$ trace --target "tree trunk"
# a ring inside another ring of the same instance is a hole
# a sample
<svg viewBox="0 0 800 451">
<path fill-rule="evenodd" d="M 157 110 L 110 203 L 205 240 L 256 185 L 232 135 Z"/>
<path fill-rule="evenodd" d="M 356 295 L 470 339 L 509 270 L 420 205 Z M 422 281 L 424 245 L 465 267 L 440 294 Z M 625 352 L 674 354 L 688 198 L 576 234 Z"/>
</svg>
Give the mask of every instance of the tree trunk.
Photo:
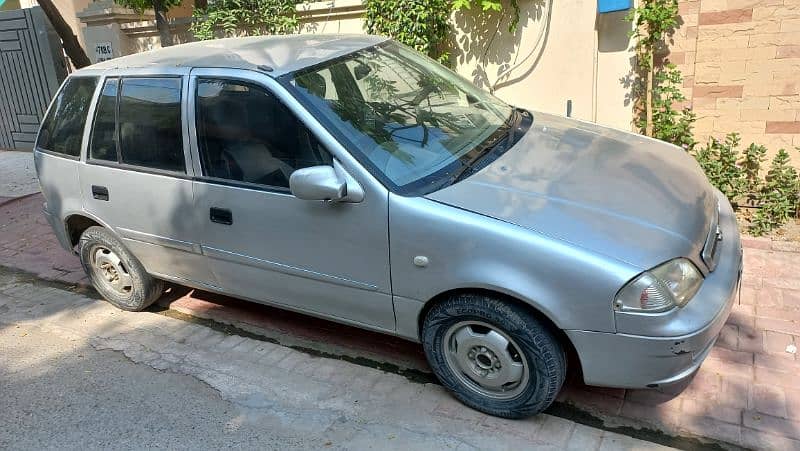
<svg viewBox="0 0 800 451">
<path fill-rule="evenodd" d="M 649 60 L 649 65 L 647 73 L 646 88 L 646 125 L 645 134 L 649 137 L 653 137 L 653 102 L 654 68 L 654 61 L 653 52 L 651 51 L 648 56 Z"/>
<path fill-rule="evenodd" d="M 50 22 L 61 39 L 64 50 L 74 66 L 78 69 L 91 65 L 91 62 L 76 37 L 71 28 L 65 21 L 51 0 L 38 0 L 38 2 Z"/>
<path fill-rule="evenodd" d="M 165 13 L 162 1 L 160 0 L 152 0 L 153 9 L 155 14 L 156 26 L 159 33 L 161 45 L 163 47 L 173 46 L 173 39 Z"/>
</svg>

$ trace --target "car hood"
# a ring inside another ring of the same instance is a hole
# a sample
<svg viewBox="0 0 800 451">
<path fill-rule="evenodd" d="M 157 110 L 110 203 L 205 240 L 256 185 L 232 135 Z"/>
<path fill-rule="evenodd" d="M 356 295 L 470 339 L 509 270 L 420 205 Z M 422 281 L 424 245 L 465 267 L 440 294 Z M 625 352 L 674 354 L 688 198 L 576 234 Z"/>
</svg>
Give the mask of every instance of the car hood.
<svg viewBox="0 0 800 451">
<path fill-rule="evenodd" d="M 536 112 L 532 127 L 519 142 L 499 158 L 475 174 L 455 184 L 425 196 L 432 200 L 518 225 L 645 269 L 679 256 L 686 256 L 696 261 L 707 236 L 717 201 L 713 190 L 695 160 L 680 148 L 637 135 L 570 119 Z"/>
</svg>

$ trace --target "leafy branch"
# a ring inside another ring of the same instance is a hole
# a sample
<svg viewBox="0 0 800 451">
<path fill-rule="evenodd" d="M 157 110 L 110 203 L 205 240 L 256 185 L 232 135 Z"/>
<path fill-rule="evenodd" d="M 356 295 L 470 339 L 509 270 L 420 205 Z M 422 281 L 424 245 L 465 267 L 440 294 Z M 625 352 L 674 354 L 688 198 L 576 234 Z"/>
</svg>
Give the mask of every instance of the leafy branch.
<svg viewBox="0 0 800 451">
<path fill-rule="evenodd" d="M 206 8 L 195 8 L 193 15 L 194 21 L 189 29 L 198 40 L 205 40 L 223 37 L 292 33 L 297 31 L 299 24 L 295 6 L 298 0 L 212 0 Z"/>
</svg>

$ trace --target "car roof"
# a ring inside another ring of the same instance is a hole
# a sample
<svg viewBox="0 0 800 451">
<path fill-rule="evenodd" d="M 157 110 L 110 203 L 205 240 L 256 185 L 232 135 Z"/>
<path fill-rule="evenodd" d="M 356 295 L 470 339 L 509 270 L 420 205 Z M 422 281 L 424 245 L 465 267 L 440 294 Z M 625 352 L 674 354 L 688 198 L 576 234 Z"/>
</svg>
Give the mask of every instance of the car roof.
<svg viewBox="0 0 800 451">
<path fill-rule="evenodd" d="M 386 37 L 367 35 L 347 35 L 339 34 L 325 35 L 299 34 L 229 38 L 195 42 L 157 49 L 104 61 L 82 69 L 87 71 L 94 70 L 145 68 L 159 67 L 205 67 L 209 68 L 264 69 L 265 66 L 271 68 L 270 75 L 275 77 L 326 61 L 386 41 Z"/>
</svg>

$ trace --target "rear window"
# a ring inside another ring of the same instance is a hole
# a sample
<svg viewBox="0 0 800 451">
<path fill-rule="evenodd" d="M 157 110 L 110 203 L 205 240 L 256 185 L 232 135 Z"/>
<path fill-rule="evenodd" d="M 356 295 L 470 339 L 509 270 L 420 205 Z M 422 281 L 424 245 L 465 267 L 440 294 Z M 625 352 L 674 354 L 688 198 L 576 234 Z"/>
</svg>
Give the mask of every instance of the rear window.
<svg viewBox="0 0 800 451">
<path fill-rule="evenodd" d="M 75 157 L 80 156 L 82 138 L 88 111 L 94 91 L 98 81 L 96 77 L 74 77 L 67 80 L 57 95 L 52 107 L 42 124 L 36 145 L 39 149 Z"/>
</svg>

